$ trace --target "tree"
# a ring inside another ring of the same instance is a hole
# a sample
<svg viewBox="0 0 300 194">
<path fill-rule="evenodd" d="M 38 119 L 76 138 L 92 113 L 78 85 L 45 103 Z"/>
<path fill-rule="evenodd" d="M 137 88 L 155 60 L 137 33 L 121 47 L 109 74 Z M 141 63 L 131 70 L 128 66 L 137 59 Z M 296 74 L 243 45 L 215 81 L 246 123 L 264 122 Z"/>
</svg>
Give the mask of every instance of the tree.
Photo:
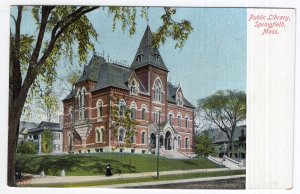
<svg viewBox="0 0 300 194">
<path fill-rule="evenodd" d="M 215 148 L 207 132 L 205 132 L 200 135 L 199 134 L 196 138 L 195 144 L 196 143 L 195 147 L 195 151 L 198 155 L 202 155 L 206 157 L 214 153 L 215 153 Z"/>
<path fill-rule="evenodd" d="M 38 148 L 38 147 L 37 143 L 36 143 L 32 141 L 24 141 L 25 142 L 21 142 L 19 145 L 18 143 L 17 149 L 17 153 L 24 154 L 37 154 Z"/>
<path fill-rule="evenodd" d="M 205 119 L 217 126 L 220 130 L 224 132 L 231 144 L 231 153 L 234 154 L 234 134 L 238 123 L 244 121 L 246 118 L 246 96 L 245 92 L 239 91 L 226 90 L 224 91 L 218 91 L 214 94 L 206 98 L 199 100 L 198 105 L 204 113 Z"/>
<path fill-rule="evenodd" d="M 17 12 L 15 15 L 11 14 L 14 24 L 10 31 L 10 56 L 9 79 L 9 121 L 8 144 L 8 167 L 7 180 L 9 186 L 15 186 L 15 157 L 20 118 L 24 109 L 25 102 L 30 102 L 30 96 L 37 95 L 42 85 L 47 85 L 51 86 L 55 80 L 57 73 L 55 68 L 63 56 L 69 60 L 71 65 L 73 64 L 74 51 L 78 53 L 78 63 L 85 63 L 89 52 L 95 53 L 93 40 L 97 41 L 98 35 L 86 14 L 99 8 L 99 6 L 41 6 L 25 7 L 31 9 L 33 18 L 36 24 L 36 35 L 22 34 L 23 6 L 17 6 Z M 153 41 L 153 45 L 158 47 L 160 43 L 164 43 L 167 36 L 177 41 L 176 48 L 181 48 L 184 44 L 192 30 L 191 24 L 186 19 L 176 23 L 172 18 L 177 10 L 170 8 L 164 8 L 164 13 L 161 17 L 163 24 L 154 35 Z M 109 7 L 108 12 L 113 16 L 113 28 L 115 31 L 117 21 L 121 21 L 122 31 L 128 30 L 130 35 L 135 34 L 137 9 L 134 7 Z M 147 8 L 141 8 L 141 17 L 147 18 Z"/>
</svg>

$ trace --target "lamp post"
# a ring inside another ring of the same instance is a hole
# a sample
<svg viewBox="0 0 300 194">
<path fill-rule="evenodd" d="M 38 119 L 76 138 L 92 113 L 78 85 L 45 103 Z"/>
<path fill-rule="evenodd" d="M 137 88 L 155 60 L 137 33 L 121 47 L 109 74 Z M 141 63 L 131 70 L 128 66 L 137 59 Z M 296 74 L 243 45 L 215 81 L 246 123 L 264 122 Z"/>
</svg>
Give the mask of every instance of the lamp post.
<svg viewBox="0 0 300 194">
<path fill-rule="evenodd" d="M 159 164 L 160 150 L 160 112 L 159 110 L 159 115 L 158 130 L 158 142 L 157 147 L 158 145 L 157 154 L 157 177 L 159 180 Z"/>
</svg>

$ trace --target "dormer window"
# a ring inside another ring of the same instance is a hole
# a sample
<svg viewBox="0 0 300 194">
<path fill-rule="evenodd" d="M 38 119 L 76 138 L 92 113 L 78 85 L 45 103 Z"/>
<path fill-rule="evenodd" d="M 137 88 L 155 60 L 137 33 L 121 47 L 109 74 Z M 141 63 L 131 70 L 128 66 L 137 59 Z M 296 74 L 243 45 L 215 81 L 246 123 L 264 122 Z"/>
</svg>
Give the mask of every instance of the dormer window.
<svg viewBox="0 0 300 194">
<path fill-rule="evenodd" d="M 176 100 L 178 106 L 183 106 L 183 98 L 181 93 L 178 93 Z"/>
<path fill-rule="evenodd" d="M 130 84 L 130 94 L 135 95 L 139 94 L 138 93 L 138 85 L 135 79 L 133 79 Z"/>
<path fill-rule="evenodd" d="M 155 62 L 159 63 L 160 55 L 156 54 L 155 57 Z"/>
<path fill-rule="evenodd" d="M 139 64 L 142 60 L 143 59 L 143 55 L 141 54 L 139 56 L 138 54 L 136 61 L 137 59 L 137 61 Z"/>
</svg>

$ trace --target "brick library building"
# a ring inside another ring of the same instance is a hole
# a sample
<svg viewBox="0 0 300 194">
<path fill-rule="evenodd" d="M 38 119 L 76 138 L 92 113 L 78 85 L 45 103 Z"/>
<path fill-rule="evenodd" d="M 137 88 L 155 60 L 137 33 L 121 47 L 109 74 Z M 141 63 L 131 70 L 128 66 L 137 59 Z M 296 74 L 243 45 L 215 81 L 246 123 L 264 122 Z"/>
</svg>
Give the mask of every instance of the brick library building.
<svg viewBox="0 0 300 194">
<path fill-rule="evenodd" d="M 132 63 L 130 67 L 128 67 L 108 61 L 101 56 L 93 56 L 88 65 L 85 65 L 82 73 L 75 83 L 73 91 L 63 100 L 64 110 L 63 149 L 65 153 L 87 153 L 120 151 L 119 147 L 123 144 L 126 133 L 126 127 L 119 126 L 116 133 L 112 131 L 112 107 L 117 105 L 119 112 L 118 117 L 124 117 L 125 108 L 131 109 L 131 119 L 135 119 L 135 134 L 130 145 L 121 149 L 125 152 L 138 153 L 156 153 L 158 145 L 160 145 L 161 154 L 170 155 L 183 155 L 188 156 L 193 153 L 194 119 L 194 111 L 195 107 L 190 103 L 184 95 L 183 90 L 180 84 L 175 86 L 168 82 L 168 70 L 158 49 L 151 46 L 152 37 L 152 33 L 148 25 L 144 34 Z M 113 96 L 120 96 L 117 102 L 113 100 Z"/>
</svg>

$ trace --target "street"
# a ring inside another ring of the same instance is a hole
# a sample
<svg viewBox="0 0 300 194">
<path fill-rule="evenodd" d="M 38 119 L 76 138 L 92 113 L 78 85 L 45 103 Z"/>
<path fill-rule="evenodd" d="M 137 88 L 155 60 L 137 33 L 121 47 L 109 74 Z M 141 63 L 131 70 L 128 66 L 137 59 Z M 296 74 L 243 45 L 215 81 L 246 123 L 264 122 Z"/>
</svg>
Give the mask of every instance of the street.
<svg viewBox="0 0 300 194">
<path fill-rule="evenodd" d="M 245 178 L 235 178 L 233 179 L 217 180 L 207 181 L 203 181 L 184 183 L 163 184 L 159 185 L 146 185 L 142 186 L 126 187 L 128 188 L 132 188 L 151 189 L 245 189 Z"/>
</svg>

